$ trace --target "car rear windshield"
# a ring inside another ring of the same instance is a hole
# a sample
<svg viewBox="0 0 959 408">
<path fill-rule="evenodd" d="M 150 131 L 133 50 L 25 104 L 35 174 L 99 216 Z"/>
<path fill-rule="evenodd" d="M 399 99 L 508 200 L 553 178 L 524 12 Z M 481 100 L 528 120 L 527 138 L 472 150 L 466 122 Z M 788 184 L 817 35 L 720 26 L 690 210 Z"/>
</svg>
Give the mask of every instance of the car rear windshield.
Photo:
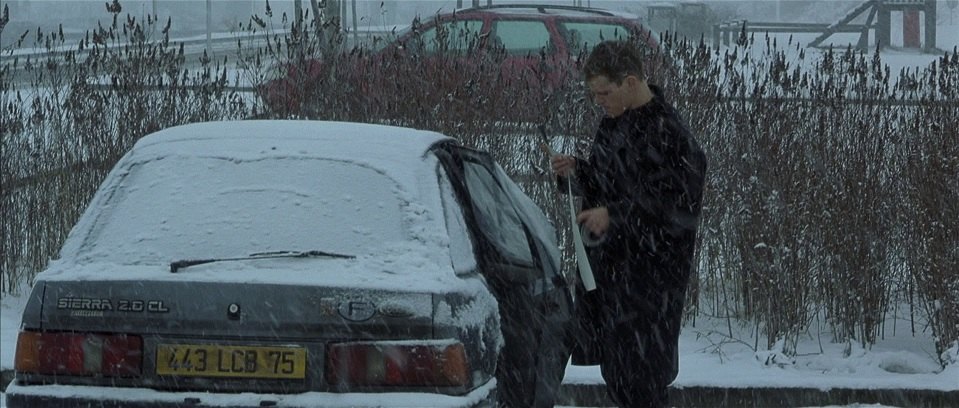
<svg viewBox="0 0 959 408">
<path fill-rule="evenodd" d="M 99 259 L 123 263 L 238 256 L 277 250 L 317 250 L 354 255 L 370 253 L 371 248 L 408 239 L 409 234 L 403 223 L 403 203 L 396 182 L 381 173 L 355 163 L 311 158 L 272 158 L 253 160 L 202 157 L 170 156 L 134 165 L 115 188 L 85 241 L 81 252 Z"/>
</svg>

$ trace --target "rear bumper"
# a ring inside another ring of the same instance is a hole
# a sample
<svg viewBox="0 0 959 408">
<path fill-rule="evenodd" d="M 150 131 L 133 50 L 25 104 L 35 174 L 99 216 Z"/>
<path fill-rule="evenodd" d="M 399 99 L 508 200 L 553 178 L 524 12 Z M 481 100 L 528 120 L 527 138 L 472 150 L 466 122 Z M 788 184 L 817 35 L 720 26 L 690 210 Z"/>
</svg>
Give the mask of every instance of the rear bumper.
<svg viewBox="0 0 959 408">
<path fill-rule="evenodd" d="M 16 381 L 10 383 L 6 390 L 6 408 L 66 408 L 71 407 L 134 408 L 203 407 L 319 407 L 325 408 L 342 407 L 420 407 L 424 406 L 457 408 L 466 407 L 494 407 L 496 380 L 491 379 L 486 383 L 463 396 L 453 396 L 424 393 L 337 393 L 311 392 L 296 394 L 264 394 L 242 393 L 230 394 L 195 392 L 167 392 L 148 389 L 60 385 L 21 385 Z"/>
</svg>

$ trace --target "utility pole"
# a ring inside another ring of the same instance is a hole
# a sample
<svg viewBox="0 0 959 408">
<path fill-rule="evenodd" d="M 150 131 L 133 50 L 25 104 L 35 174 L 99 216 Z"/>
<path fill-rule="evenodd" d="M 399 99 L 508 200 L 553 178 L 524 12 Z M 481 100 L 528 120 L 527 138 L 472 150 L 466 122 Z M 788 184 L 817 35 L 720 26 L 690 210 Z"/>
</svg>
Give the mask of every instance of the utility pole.
<svg viewBox="0 0 959 408">
<path fill-rule="evenodd" d="M 328 45 L 332 46 L 339 40 L 337 39 L 338 31 L 342 29 L 343 23 L 342 18 L 345 10 L 343 0 L 326 0 L 325 5 L 323 23 L 327 28 L 325 39 L 326 38 L 328 42 Z"/>
<path fill-rule="evenodd" d="M 357 5 L 357 0 L 352 0 L 351 4 L 352 8 L 351 10 L 352 14 L 353 34 L 353 46 L 355 47 L 359 44 L 358 35 L 358 28 Z"/>
<path fill-rule="evenodd" d="M 300 39 L 295 43 L 297 59 L 301 60 L 305 59 L 304 51 L 304 47 L 303 16 L 302 0 L 294 0 L 294 12 L 292 28 L 292 32 L 298 33 Z"/>
<path fill-rule="evenodd" d="M 7 4 L 3 4 L 0 8 L 0 35 L 2 35 L 3 29 L 9 21 L 9 8 Z M 2 46 L 2 41 L 0 41 L 0 46 Z"/>
<path fill-rule="evenodd" d="M 153 23 L 150 28 L 151 32 L 151 39 L 156 42 L 156 29 L 159 24 L 157 8 L 157 0 L 152 0 L 152 7 Z"/>
<path fill-rule="evenodd" d="M 319 7 L 318 0 L 311 0 L 311 9 L 313 13 L 314 26 L 315 30 L 315 34 L 319 44 L 323 45 L 325 38 L 322 25 L 322 16 Z"/>
<path fill-rule="evenodd" d="M 325 15 L 325 20 L 331 22 L 337 26 L 341 25 L 341 0 L 326 0 Z"/>
<path fill-rule="evenodd" d="M 294 0 L 294 18 L 293 20 L 297 30 L 302 30 L 303 11 L 302 4 L 302 0 Z"/>
<path fill-rule="evenodd" d="M 212 0 L 207 0 L 206 3 L 206 47 L 208 53 L 212 54 Z"/>
</svg>

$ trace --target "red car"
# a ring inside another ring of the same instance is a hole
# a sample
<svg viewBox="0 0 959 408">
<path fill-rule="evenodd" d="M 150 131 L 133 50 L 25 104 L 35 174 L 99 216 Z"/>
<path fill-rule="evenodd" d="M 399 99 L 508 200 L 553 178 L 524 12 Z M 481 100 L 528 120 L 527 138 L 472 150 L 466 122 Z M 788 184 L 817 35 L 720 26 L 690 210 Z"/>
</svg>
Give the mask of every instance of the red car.
<svg viewBox="0 0 959 408">
<path fill-rule="evenodd" d="M 556 86 L 572 77 L 579 80 L 574 62 L 594 45 L 604 40 L 634 38 L 646 44 L 653 50 L 658 49 L 658 43 L 635 15 L 599 9 L 569 6 L 505 4 L 465 9 L 438 15 L 425 22 L 414 21 L 410 28 L 398 34 L 396 40 L 366 55 L 344 54 L 334 57 L 336 61 L 311 59 L 298 63 L 286 63 L 286 75 L 265 83 L 258 88 L 261 97 L 274 112 L 287 112 L 296 109 L 309 94 L 316 91 L 316 82 L 331 74 L 330 66 L 346 64 L 351 69 L 338 71 L 352 76 L 362 91 L 381 90 L 379 79 L 388 82 L 408 80 L 405 75 L 427 76 L 433 86 L 442 87 L 447 80 L 459 85 L 469 79 L 469 67 L 483 66 L 482 60 L 489 57 L 498 66 L 503 77 L 514 81 L 528 81 L 526 89 Z M 397 67 L 404 58 L 412 59 L 415 70 L 405 72 Z M 343 84 L 343 76 L 337 78 L 338 83 Z M 462 72 L 449 76 L 451 70 Z"/>
</svg>

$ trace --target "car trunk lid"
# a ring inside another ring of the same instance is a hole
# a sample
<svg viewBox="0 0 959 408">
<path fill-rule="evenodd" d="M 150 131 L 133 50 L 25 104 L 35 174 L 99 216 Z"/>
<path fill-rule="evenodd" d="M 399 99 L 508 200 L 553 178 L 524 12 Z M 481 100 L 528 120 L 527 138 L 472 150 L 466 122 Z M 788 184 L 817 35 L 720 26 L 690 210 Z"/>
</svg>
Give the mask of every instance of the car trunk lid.
<svg viewBox="0 0 959 408">
<path fill-rule="evenodd" d="M 432 295 L 428 293 L 409 293 L 381 290 L 300 285 L 233 282 L 152 281 L 148 284 L 138 281 L 47 281 L 42 297 L 43 303 L 39 329 L 116 332 L 188 337 L 201 334 L 206 337 L 277 339 L 293 340 L 302 339 L 317 340 L 365 337 L 376 338 L 428 338 L 432 336 Z"/>
</svg>

